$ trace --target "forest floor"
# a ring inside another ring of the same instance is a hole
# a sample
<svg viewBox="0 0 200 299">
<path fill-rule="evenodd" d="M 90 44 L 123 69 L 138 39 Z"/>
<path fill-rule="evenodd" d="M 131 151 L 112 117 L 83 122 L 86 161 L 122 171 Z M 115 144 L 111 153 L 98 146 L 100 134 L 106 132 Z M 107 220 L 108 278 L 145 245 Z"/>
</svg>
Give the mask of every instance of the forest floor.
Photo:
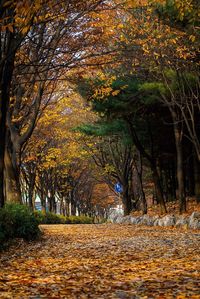
<svg viewBox="0 0 200 299">
<path fill-rule="evenodd" d="M 40 241 L 26 243 L 21 240 L 0 254 L 0 298 L 30 298 L 34 299 L 47 298 L 83 298 L 118 298 L 122 299 L 129 298 L 135 299 L 140 298 L 157 298 L 161 299 L 180 298 L 196 299 L 200 297 L 200 231 L 171 228 L 151 227 L 113 224 L 89 225 L 46 225 L 40 226 L 44 233 Z"/>
</svg>

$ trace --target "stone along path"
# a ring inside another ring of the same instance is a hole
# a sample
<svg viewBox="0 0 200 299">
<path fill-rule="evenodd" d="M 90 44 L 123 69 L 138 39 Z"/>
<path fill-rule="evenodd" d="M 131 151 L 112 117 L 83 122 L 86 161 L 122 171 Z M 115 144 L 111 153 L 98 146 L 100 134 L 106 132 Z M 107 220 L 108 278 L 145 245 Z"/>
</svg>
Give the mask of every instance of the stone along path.
<svg viewBox="0 0 200 299">
<path fill-rule="evenodd" d="M 157 298 L 161 299 L 168 298 L 190 298 L 200 298 L 200 231 L 189 230 L 114 224 L 104 224 L 100 225 L 43 225 L 44 237 L 39 241 L 28 244 L 20 240 L 18 245 L 14 245 L 7 251 L 0 254 L 0 298 L 30 298 L 34 299 L 47 298 L 132 298 Z"/>
</svg>

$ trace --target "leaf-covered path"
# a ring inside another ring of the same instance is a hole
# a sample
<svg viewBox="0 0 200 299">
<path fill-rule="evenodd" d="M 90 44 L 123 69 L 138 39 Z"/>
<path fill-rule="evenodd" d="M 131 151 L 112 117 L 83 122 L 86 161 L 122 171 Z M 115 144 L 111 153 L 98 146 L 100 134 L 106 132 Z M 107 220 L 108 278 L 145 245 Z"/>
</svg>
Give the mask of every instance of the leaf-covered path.
<svg viewBox="0 0 200 299">
<path fill-rule="evenodd" d="M 49 225 L 42 226 L 45 235 L 41 241 L 27 244 L 22 241 L 18 247 L 14 246 L 0 255 L 0 298 L 30 298 L 34 299 L 45 298 L 128 298 L 181 298 L 200 298 L 200 232 L 156 227 L 137 227 L 129 225 L 103 224 L 101 225 Z"/>
</svg>

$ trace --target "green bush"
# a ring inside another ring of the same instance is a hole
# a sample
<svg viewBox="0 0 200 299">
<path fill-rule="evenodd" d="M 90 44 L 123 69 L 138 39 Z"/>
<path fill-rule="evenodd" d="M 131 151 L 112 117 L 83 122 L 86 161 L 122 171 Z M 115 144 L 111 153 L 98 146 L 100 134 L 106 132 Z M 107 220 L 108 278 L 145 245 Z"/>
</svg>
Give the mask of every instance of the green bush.
<svg viewBox="0 0 200 299">
<path fill-rule="evenodd" d="M 94 223 L 94 219 L 90 217 L 86 216 L 68 216 L 70 217 L 66 217 L 66 223 L 69 224 L 90 224 Z"/>
<path fill-rule="evenodd" d="M 34 211 L 35 218 L 36 218 L 39 224 L 45 224 L 45 218 L 46 220 L 45 215 L 43 212 L 39 211 Z"/>
<path fill-rule="evenodd" d="M 39 236 L 40 232 L 39 227 L 38 228 L 39 223 L 38 221 L 32 212 L 26 206 L 18 204 L 7 204 L 3 207 L 5 208 L 0 209 L 0 244 L 2 244 L 6 241 L 12 238 L 22 238 L 26 240 L 33 240 L 37 238 Z"/>
<path fill-rule="evenodd" d="M 46 224 L 64 224 L 65 222 L 65 217 L 63 216 L 48 212 L 46 214 Z"/>
<path fill-rule="evenodd" d="M 84 216 L 73 216 L 65 217 L 65 216 L 52 213 L 48 212 L 45 214 L 39 211 L 35 211 L 34 213 L 36 218 L 39 222 L 41 224 L 89 224 L 94 223 L 94 219 L 90 217 Z"/>
<path fill-rule="evenodd" d="M 39 211 L 35 211 L 34 213 L 36 218 L 39 222 L 41 224 L 64 224 L 66 219 L 65 218 L 64 216 L 55 214 L 50 212 L 47 212 L 45 215 L 44 213 Z"/>
</svg>

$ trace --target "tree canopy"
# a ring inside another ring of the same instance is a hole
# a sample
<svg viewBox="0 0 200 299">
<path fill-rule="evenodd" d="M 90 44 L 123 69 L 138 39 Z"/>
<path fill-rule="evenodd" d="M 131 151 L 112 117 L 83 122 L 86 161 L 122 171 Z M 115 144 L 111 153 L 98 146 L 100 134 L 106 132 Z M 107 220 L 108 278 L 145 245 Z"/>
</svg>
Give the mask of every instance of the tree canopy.
<svg viewBox="0 0 200 299">
<path fill-rule="evenodd" d="M 123 186 L 121 199 L 125 214 L 140 209 L 146 214 L 150 200 L 159 203 L 162 214 L 167 211 L 166 206 L 169 201 L 178 201 L 181 214 L 187 210 L 187 197 L 194 196 L 199 203 L 200 197 L 200 153 L 199 122 L 200 104 L 199 100 L 200 88 L 199 74 L 200 40 L 199 20 L 200 8 L 197 0 L 186 1 L 174 0 L 113 0 L 65 1 L 39 0 L 7 1 L 0 2 L 0 33 L 1 37 L 0 50 L 0 207 L 4 206 L 5 202 L 27 203 L 31 209 L 35 209 L 35 201 L 40 200 L 44 212 L 48 209 L 55 212 L 59 205 L 60 212 L 65 214 L 74 213 L 93 215 L 107 213 L 106 204 L 102 202 L 103 193 L 107 194 L 105 201 L 110 209 L 110 201 L 115 206 L 119 199 L 113 187 L 117 182 Z"/>
</svg>

